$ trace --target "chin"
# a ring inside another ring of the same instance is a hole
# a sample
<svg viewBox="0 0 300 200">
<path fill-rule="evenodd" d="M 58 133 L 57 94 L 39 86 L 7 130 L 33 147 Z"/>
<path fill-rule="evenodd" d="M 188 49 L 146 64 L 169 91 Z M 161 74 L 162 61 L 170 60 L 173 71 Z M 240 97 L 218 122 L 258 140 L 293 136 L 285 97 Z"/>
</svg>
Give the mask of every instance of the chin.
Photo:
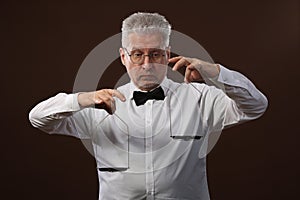
<svg viewBox="0 0 300 200">
<path fill-rule="evenodd" d="M 160 84 L 158 83 L 147 83 L 145 84 L 139 85 L 139 89 L 148 91 L 155 88 Z"/>
</svg>

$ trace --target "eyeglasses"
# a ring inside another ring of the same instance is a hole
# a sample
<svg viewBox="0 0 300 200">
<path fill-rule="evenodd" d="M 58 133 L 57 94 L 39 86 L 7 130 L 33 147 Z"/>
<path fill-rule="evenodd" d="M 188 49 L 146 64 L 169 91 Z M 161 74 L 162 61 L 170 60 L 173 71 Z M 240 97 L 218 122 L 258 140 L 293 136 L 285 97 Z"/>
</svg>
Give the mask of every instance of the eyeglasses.
<svg viewBox="0 0 300 200">
<path fill-rule="evenodd" d="M 147 57 L 148 55 L 150 62 L 157 63 L 161 63 L 163 59 L 164 59 L 166 54 L 165 55 L 165 50 L 159 49 L 151 49 L 148 54 L 144 54 L 144 53 L 141 49 L 137 49 L 133 50 L 129 53 L 127 49 L 123 47 L 130 58 L 131 62 L 134 64 L 143 64 L 146 55 Z"/>
</svg>

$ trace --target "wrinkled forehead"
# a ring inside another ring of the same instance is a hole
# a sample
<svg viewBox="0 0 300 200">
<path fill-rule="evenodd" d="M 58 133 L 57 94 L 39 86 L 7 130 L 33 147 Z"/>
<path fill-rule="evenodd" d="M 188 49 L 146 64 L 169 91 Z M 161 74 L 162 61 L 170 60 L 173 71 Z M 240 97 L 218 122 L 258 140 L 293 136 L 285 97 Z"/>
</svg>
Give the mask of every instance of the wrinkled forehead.
<svg viewBox="0 0 300 200">
<path fill-rule="evenodd" d="M 166 48 L 164 43 L 163 38 L 161 33 L 130 33 L 128 36 L 128 50 L 141 49 L 162 49 Z"/>
</svg>

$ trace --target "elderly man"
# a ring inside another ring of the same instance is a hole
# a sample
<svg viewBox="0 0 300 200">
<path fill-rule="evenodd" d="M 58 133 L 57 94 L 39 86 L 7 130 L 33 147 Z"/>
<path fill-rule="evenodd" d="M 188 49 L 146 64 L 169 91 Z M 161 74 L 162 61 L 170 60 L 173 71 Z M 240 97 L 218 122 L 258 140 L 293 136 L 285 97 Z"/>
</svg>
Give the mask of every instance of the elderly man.
<svg viewBox="0 0 300 200">
<path fill-rule="evenodd" d="M 116 89 L 104 89 L 96 91 L 71 94 L 60 93 L 53 97 L 40 103 L 32 109 L 28 117 L 33 126 L 49 133 L 62 134 L 91 139 L 98 169 L 99 181 L 99 199 L 107 200 L 169 199 L 209 200 L 209 194 L 206 177 L 206 166 L 207 136 L 229 126 L 257 118 L 263 114 L 267 107 L 267 99 L 246 77 L 239 73 L 228 69 L 221 65 L 205 62 L 199 59 L 179 56 L 170 58 L 169 38 L 171 30 L 171 26 L 163 16 L 155 13 L 135 13 L 123 21 L 122 30 L 122 47 L 119 51 L 122 63 L 127 69 L 131 82 Z M 177 83 L 167 78 L 167 63 L 174 63 L 173 71 L 185 67 L 185 83 Z M 206 81 L 210 85 L 193 82 L 201 79 Z M 219 85 L 223 85 L 223 90 L 219 89 Z"/>
</svg>

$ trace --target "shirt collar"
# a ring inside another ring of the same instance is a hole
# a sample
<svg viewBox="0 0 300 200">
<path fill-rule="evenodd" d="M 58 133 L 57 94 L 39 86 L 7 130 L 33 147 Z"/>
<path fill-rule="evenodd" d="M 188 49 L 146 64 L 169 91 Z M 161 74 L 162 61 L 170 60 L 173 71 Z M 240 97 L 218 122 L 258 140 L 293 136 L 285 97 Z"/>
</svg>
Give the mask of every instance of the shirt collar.
<svg viewBox="0 0 300 200">
<path fill-rule="evenodd" d="M 165 77 L 162 82 L 158 87 L 161 86 L 164 92 L 164 95 L 167 96 L 170 86 L 170 80 L 166 77 Z M 134 83 L 131 80 L 130 82 L 129 97 L 129 99 L 133 99 L 133 92 L 136 91 L 140 91 L 144 92 L 143 91 L 136 87 Z"/>
</svg>

